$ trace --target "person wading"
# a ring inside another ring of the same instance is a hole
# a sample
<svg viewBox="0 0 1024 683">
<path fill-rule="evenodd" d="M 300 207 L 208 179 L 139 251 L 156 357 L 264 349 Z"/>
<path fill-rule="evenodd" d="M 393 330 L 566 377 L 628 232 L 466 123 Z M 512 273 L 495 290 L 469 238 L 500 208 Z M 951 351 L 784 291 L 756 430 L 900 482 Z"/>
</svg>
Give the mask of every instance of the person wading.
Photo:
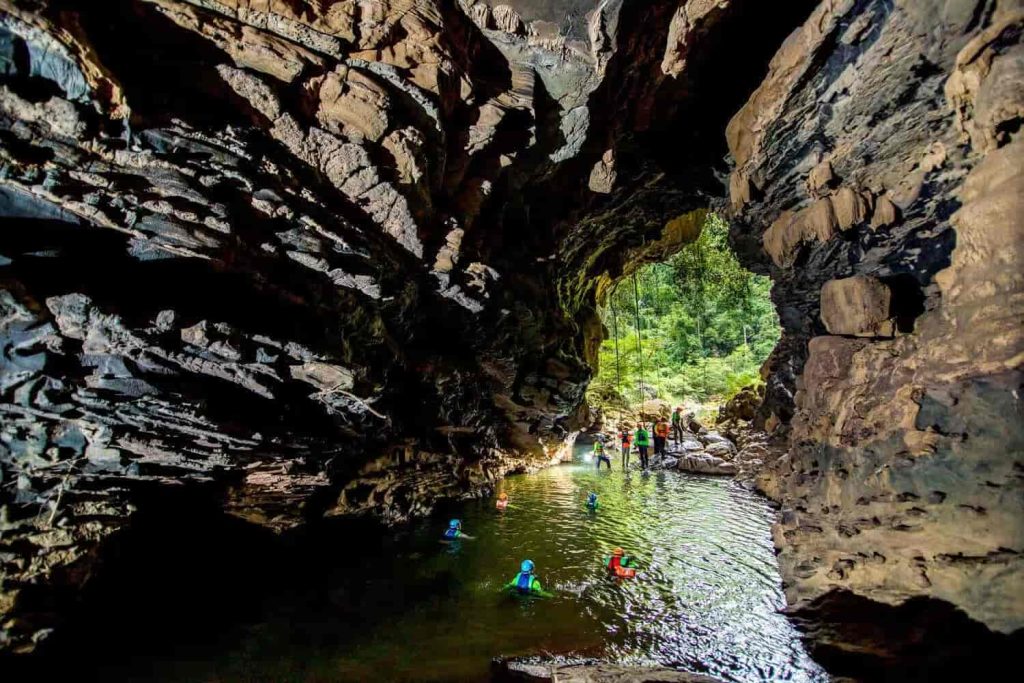
<svg viewBox="0 0 1024 683">
<path fill-rule="evenodd" d="M 671 425 L 673 437 L 677 446 L 681 443 L 683 436 L 683 418 L 682 407 L 676 407 L 671 416 Z"/>
<path fill-rule="evenodd" d="M 649 466 L 648 451 L 650 444 L 650 433 L 645 424 L 640 422 L 635 432 L 635 441 L 640 458 L 642 469 L 646 470 Z"/>
<path fill-rule="evenodd" d="M 606 464 L 609 470 L 611 469 L 611 461 L 605 451 L 605 446 L 599 435 L 593 444 L 593 453 L 597 462 L 596 465 L 599 471 L 603 461 Z"/>
<path fill-rule="evenodd" d="M 655 455 L 659 455 L 664 458 L 666 451 L 666 443 L 669 436 L 670 428 L 669 424 L 664 418 L 659 417 L 654 427 L 654 451 Z"/>
<path fill-rule="evenodd" d="M 625 423 L 620 430 L 620 439 L 622 458 L 622 464 L 623 470 L 628 469 L 632 435 L 631 435 L 628 423 Z"/>
</svg>

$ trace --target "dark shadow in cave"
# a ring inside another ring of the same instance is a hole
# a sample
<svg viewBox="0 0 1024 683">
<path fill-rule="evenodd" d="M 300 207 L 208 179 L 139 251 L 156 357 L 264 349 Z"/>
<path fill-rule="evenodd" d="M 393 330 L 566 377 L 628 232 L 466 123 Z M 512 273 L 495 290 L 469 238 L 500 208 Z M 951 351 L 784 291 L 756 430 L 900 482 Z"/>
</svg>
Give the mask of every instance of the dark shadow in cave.
<svg viewBox="0 0 1024 683">
<path fill-rule="evenodd" d="M 127 529 L 112 536 L 100 552 L 103 566 L 77 595 L 69 590 L 33 593 L 30 585 L 23 596 L 37 614 L 69 603 L 74 605 L 62 626 L 31 655 L 0 657 L 0 667 L 15 680 L 80 680 L 97 681 L 190 680 L 188 663 L 217 661 L 226 666 L 248 667 L 257 680 L 264 680 L 257 664 L 269 655 L 236 648 L 271 619 L 276 633 L 292 633 L 292 639 L 275 647 L 312 653 L 343 649 L 344 644 L 394 615 L 415 608 L 416 601 L 459 588 L 444 573 L 434 577 L 430 588 L 379 573 L 401 540 L 393 532 L 370 520 L 328 520 L 283 536 L 224 514 L 218 486 L 171 488 L 139 484 L 136 489 L 139 508 Z M 373 590 L 367 590 L 366 576 L 374 576 Z"/>
<path fill-rule="evenodd" d="M 832 674 L 862 681 L 892 681 L 909 682 L 977 680 L 986 674 L 1002 675 L 1019 667 L 1019 654 L 1024 644 L 1024 629 L 1009 635 L 994 633 L 945 601 L 915 597 L 898 606 L 887 605 L 844 591 L 828 593 L 790 616 L 797 626 L 807 634 L 812 656 Z"/>
<path fill-rule="evenodd" d="M 917 278 L 907 273 L 884 278 L 880 280 L 889 287 L 891 293 L 890 308 L 890 317 L 895 319 L 897 330 L 902 333 L 913 333 L 916 319 L 925 312 L 925 295 Z"/>
</svg>

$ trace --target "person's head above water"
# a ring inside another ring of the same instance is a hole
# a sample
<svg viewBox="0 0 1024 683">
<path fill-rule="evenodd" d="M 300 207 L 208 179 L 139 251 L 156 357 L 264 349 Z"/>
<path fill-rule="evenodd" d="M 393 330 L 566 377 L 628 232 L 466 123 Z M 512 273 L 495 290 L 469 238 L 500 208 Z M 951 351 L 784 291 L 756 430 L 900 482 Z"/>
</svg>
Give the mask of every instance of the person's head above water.
<svg viewBox="0 0 1024 683">
<path fill-rule="evenodd" d="M 624 554 L 624 550 L 620 547 L 616 547 L 616 548 L 612 550 L 612 556 L 623 556 Z"/>
<path fill-rule="evenodd" d="M 449 528 L 452 529 L 460 529 L 462 525 L 461 526 L 461 521 L 458 519 L 452 519 L 449 523 Z"/>
<path fill-rule="evenodd" d="M 499 500 L 506 500 L 509 498 L 508 497 L 507 493 L 503 492 L 502 492 L 498 495 Z"/>
<path fill-rule="evenodd" d="M 534 571 L 535 565 L 533 561 L 528 559 L 524 559 L 521 564 L 521 572 L 526 573 L 531 573 Z"/>
</svg>

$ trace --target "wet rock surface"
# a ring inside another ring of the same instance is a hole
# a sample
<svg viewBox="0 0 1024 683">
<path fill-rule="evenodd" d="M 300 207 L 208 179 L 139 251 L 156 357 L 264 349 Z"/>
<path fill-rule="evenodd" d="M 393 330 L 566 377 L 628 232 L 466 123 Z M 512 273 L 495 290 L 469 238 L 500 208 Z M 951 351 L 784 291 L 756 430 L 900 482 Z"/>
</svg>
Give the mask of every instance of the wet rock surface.
<svg viewBox="0 0 1024 683">
<path fill-rule="evenodd" d="M 695 238 L 708 205 L 730 213 L 733 244 L 745 265 L 770 274 L 785 336 L 765 368 L 766 397 L 752 424 L 770 434 L 732 435 L 736 452 L 691 424 L 695 447 L 750 477 L 782 507 L 776 538 L 789 601 L 798 609 L 839 590 L 891 606 L 919 595 L 951 604 L 987 628 L 1009 633 L 1022 627 L 1021 381 L 1022 331 L 1021 4 L 1009 0 L 762 2 L 482 2 L 340 3 L 136 0 L 110 2 L 1 0 L 0 10 L 0 331 L 0 647 L 24 652 L 38 646 L 116 536 L 131 530 L 136 510 L 160 506 L 167 490 L 197 491 L 233 517 L 280 532 L 329 514 L 370 514 L 395 522 L 429 510 L 439 498 L 480 495 L 502 474 L 557 460 L 587 420 L 581 402 L 604 331 L 595 311 L 616 281 Z"/>
<path fill-rule="evenodd" d="M 782 506 L 775 535 L 789 603 L 798 608 L 839 590 L 892 606 L 919 595 L 948 602 L 987 627 L 1010 634 L 1024 626 L 1020 589 L 1024 535 L 1020 472 L 1024 462 L 1020 391 L 1022 288 L 1021 159 L 1018 126 L 1019 77 L 997 86 L 988 79 L 1018 62 L 1021 14 L 1020 3 L 851 2 L 824 2 L 776 54 L 766 79 L 730 123 L 728 134 L 735 164 L 730 181 L 733 236 L 741 252 L 771 275 L 785 336 L 767 366 L 767 398 L 755 424 L 790 442 L 789 454 L 766 462 L 757 484 Z M 975 111 L 982 91 L 999 92 L 998 123 Z"/>
<path fill-rule="evenodd" d="M 554 683 L 653 683 L 661 682 L 688 683 L 716 683 L 720 680 L 700 674 L 684 672 L 662 667 L 629 667 L 606 663 L 547 663 L 524 659 L 497 660 L 493 666 L 493 680 L 497 682 Z"/>
</svg>

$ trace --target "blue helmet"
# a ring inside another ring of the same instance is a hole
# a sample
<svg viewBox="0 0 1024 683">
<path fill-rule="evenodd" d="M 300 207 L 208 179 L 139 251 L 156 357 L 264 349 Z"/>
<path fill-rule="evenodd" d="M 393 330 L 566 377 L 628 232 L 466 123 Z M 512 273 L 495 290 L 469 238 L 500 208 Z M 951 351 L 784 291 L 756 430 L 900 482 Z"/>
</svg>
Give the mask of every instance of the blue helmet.
<svg viewBox="0 0 1024 683">
<path fill-rule="evenodd" d="M 461 521 L 458 519 L 452 519 L 449 523 L 449 528 L 452 529 L 457 529 L 461 528 Z"/>
<path fill-rule="evenodd" d="M 527 559 L 522 561 L 521 566 L 521 572 L 528 573 L 532 573 L 535 566 L 532 560 Z"/>
</svg>

